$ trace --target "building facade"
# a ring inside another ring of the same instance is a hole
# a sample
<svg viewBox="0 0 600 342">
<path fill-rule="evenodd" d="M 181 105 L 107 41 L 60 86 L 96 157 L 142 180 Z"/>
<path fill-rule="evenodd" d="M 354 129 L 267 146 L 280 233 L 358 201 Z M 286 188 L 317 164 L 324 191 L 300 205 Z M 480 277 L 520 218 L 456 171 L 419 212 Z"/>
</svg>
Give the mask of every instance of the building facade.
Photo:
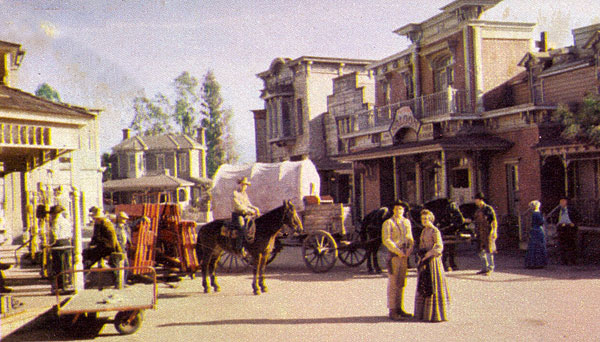
<svg viewBox="0 0 600 342">
<path fill-rule="evenodd" d="M 210 186 L 210 180 L 206 178 L 206 147 L 203 128 L 197 130 L 197 135 L 193 138 L 183 134 L 168 134 L 152 136 L 130 136 L 130 129 L 123 129 L 123 140 L 112 148 L 113 153 L 110 158 L 112 170 L 112 179 L 103 183 L 106 201 L 111 204 L 134 203 L 154 203 L 175 202 L 186 206 L 198 201 L 203 196 L 203 190 Z"/>
<path fill-rule="evenodd" d="M 321 176 L 321 187 L 323 194 L 337 195 L 340 189 L 349 188 L 338 182 L 349 182 L 348 172 L 349 166 L 331 160 L 328 155 L 326 140 L 326 117 L 324 113 L 328 112 L 328 95 L 332 95 L 333 80 L 344 75 L 357 73 L 361 78 L 369 73 L 364 68 L 374 61 L 353 59 L 304 56 L 293 60 L 288 58 L 275 58 L 267 70 L 256 75 L 263 80 L 264 87 L 261 92 L 261 98 L 264 102 L 264 109 L 254 111 L 257 162 L 297 161 L 310 158 L 317 167 Z M 343 202 L 348 200 L 346 195 L 340 193 L 336 200 Z M 338 170 L 345 176 L 337 177 Z M 335 193 L 323 193 L 331 191 Z"/>
<path fill-rule="evenodd" d="M 52 102 L 11 87 L 11 81 L 21 63 L 25 53 L 19 44 L 0 41 L 0 216 L 3 222 L 4 237 L 15 244 L 27 241 L 31 236 L 43 234 L 44 221 L 37 221 L 36 208 L 48 209 L 51 205 L 60 204 L 65 206 L 71 218 L 77 218 L 76 223 L 83 224 L 88 208 L 92 206 L 102 206 L 102 173 L 98 142 L 98 111 L 61 103 Z"/>
</svg>

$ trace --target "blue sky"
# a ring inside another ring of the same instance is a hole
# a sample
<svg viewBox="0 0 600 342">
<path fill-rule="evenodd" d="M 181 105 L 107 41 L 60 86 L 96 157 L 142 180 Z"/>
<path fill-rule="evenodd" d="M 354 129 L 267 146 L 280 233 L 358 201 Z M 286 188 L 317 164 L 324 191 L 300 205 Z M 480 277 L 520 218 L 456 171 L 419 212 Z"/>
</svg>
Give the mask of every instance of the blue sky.
<svg viewBox="0 0 600 342">
<path fill-rule="evenodd" d="M 212 69 L 221 85 L 225 106 L 233 110 L 233 131 L 242 162 L 255 161 L 253 121 L 251 110 L 264 107 L 259 97 L 262 83 L 255 75 L 267 69 L 274 58 L 281 57 L 297 58 L 304 55 L 369 59 L 380 59 L 398 52 L 407 46 L 406 39 L 391 33 L 395 29 L 412 22 L 420 22 L 439 13 L 439 9 L 451 1 L 430 1 L 382 0 L 359 1 L 341 0 L 299 1 L 265 0 L 243 1 L 114 1 L 84 1 L 0 0 L 0 40 L 21 44 L 27 52 L 14 86 L 33 93 L 39 84 L 46 82 L 56 89 L 64 102 L 104 110 L 100 117 L 101 149 L 106 152 L 121 139 L 121 129 L 129 125 L 133 116 L 132 99 L 138 95 L 152 96 L 159 92 L 170 94 L 172 80 L 185 70 L 201 80 L 208 69 Z M 532 22 L 539 24 L 536 32 L 549 31 L 551 40 L 558 47 L 572 44 L 571 29 L 600 22 L 600 1 L 506 0 L 485 14 L 482 19 Z"/>
</svg>

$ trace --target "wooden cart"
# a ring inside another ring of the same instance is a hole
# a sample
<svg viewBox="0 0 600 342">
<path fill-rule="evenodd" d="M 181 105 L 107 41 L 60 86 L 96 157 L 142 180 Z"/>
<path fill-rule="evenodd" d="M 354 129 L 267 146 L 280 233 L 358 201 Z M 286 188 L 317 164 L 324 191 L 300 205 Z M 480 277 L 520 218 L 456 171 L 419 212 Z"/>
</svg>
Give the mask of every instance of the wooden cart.
<svg viewBox="0 0 600 342">
<path fill-rule="evenodd" d="M 106 282 L 100 281 L 96 284 L 86 285 L 85 289 L 79 291 L 66 300 L 57 291 L 57 312 L 62 328 L 74 331 L 80 330 L 84 332 L 91 326 L 97 324 L 99 319 L 98 312 L 116 312 L 112 322 L 119 333 L 124 335 L 135 333 L 141 326 L 144 316 L 144 309 L 154 309 L 157 301 L 156 273 L 152 267 L 127 267 L 125 268 L 107 268 L 75 271 L 71 270 L 62 273 L 84 272 L 88 275 L 97 275 L 102 274 L 106 280 L 106 275 L 112 275 L 112 273 L 126 270 L 133 271 L 138 271 L 145 274 L 151 274 L 152 284 L 137 284 L 120 288 L 111 284 L 107 286 Z"/>
</svg>

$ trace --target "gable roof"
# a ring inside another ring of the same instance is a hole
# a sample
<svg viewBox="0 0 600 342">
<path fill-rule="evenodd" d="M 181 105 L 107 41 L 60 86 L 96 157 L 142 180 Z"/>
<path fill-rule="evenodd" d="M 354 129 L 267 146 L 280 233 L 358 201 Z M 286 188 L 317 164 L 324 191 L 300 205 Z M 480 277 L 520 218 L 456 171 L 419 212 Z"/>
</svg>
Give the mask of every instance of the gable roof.
<svg viewBox="0 0 600 342">
<path fill-rule="evenodd" d="M 140 178 L 130 178 L 115 180 L 109 180 L 103 183 L 103 190 L 108 192 L 123 191 L 135 191 L 158 190 L 172 190 L 183 187 L 196 185 L 193 182 L 171 176 L 170 175 L 160 174 L 161 175 L 138 177 Z"/>
<path fill-rule="evenodd" d="M 62 103 L 53 102 L 28 93 L 15 88 L 12 88 L 5 85 L 0 85 L 0 109 L 5 109 L 21 111 L 51 113 L 56 114 L 76 116 L 84 116 L 95 117 L 96 114 L 85 108 Z"/>
<path fill-rule="evenodd" d="M 203 149 L 204 147 L 198 142 L 186 135 L 182 134 L 162 134 L 164 135 L 146 136 L 135 136 L 124 140 L 112 148 L 114 152 L 122 151 L 161 150 L 171 150 L 194 149 Z"/>
</svg>

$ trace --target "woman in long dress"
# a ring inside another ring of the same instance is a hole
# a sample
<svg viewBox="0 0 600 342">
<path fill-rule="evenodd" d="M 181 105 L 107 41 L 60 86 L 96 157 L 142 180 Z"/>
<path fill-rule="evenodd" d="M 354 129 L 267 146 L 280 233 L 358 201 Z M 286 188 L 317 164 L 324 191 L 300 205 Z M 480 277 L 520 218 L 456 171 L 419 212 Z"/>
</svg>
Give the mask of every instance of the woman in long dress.
<svg viewBox="0 0 600 342">
<path fill-rule="evenodd" d="M 419 320 L 435 322 L 447 321 L 448 317 L 448 310 L 450 298 L 444 273 L 442 259 L 443 243 L 441 235 L 438 229 L 433 224 L 435 217 L 431 211 L 426 209 L 421 212 L 421 222 L 423 226 L 423 230 L 420 237 L 419 246 L 419 255 L 421 259 L 418 266 L 417 291 L 415 301 L 414 317 Z"/>
<path fill-rule="evenodd" d="M 531 223 L 531 228 L 529 232 L 529 239 L 528 246 L 525 258 L 525 268 L 543 268 L 547 265 L 548 261 L 546 242 L 546 235 L 543 227 L 544 221 L 540 209 L 541 203 L 536 200 L 529 203 L 529 207 L 532 212 Z"/>
</svg>

